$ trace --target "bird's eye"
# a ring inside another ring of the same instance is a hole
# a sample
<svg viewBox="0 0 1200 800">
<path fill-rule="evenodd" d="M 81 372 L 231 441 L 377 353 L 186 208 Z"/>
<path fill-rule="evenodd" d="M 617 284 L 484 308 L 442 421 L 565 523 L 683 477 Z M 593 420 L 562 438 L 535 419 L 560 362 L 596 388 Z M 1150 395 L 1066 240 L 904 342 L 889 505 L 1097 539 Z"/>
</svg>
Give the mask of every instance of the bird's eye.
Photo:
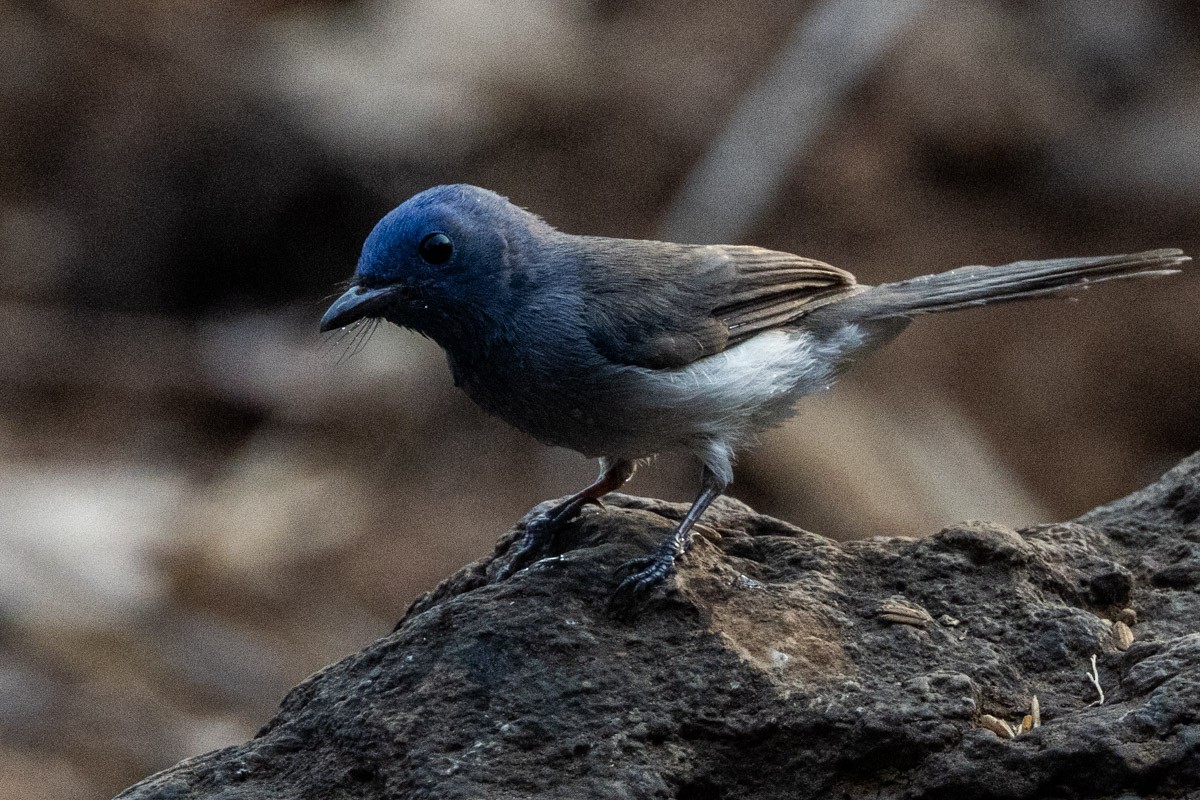
<svg viewBox="0 0 1200 800">
<path fill-rule="evenodd" d="M 428 263 L 434 265 L 445 264 L 451 257 L 453 253 L 453 244 L 447 235 L 441 232 L 436 232 L 426 235 L 420 242 L 418 252 L 421 258 Z"/>
</svg>

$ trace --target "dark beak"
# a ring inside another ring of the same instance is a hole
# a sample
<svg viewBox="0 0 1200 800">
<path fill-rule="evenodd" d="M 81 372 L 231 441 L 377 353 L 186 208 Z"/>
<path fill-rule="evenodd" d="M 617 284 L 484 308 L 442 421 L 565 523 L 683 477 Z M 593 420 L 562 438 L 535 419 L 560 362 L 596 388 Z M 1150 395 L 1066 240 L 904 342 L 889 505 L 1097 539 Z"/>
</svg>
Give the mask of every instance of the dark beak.
<svg viewBox="0 0 1200 800">
<path fill-rule="evenodd" d="M 392 301 L 396 292 L 395 287 L 387 287 L 370 289 L 359 286 L 353 286 L 336 300 L 329 308 L 321 319 L 320 326 L 321 333 L 344 327 L 360 319 L 378 316 Z"/>
</svg>

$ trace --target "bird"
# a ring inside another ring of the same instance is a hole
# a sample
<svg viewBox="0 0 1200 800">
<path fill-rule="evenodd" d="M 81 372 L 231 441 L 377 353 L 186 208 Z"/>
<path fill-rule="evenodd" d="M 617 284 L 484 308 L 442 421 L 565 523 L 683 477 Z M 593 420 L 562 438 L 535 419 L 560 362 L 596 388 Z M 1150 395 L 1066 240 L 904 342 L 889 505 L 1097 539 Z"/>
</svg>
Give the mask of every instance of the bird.
<svg viewBox="0 0 1200 800">
<path fill-rule="evenodd" d="M 332 303 L 319 323 L 324 332 L 379 318 L 429 337 L 444 350 L 455 383 L 479 406 L 547 445 L 561 446 L 600 460 L 600 474 L 592 484 L 531 519 L 498 579 L 504 580 L 532 562 L 572 519 L 632 478 L 638 465 L 665 451 L 692 454 L 703 467 L 699 490 L 686 515 L 652 554 L 626 563 L 618 570 L 609 608 L 628 616 L 674 574 L 703 512 L 732 485 L 735 454 L 763 431 L 793 415 L 799 398 L 828 388 L 854 361 L 892 340 L 919 315 L 1061 294 L 1106 281 L 1173 274 L 1189 259 L 1179 249 L 1158 249 L 1134 254 L 1019 261 L 999 266 L 972 266 L 875 285 L 860 284 L 851 273 L 815 259 L 749 245 L 700 245 L 564 233 L 494 191 L 466 184 L 435 185 L 409 198 L 384 216 L 367 236 L 348 289 Z"/>
</svg>

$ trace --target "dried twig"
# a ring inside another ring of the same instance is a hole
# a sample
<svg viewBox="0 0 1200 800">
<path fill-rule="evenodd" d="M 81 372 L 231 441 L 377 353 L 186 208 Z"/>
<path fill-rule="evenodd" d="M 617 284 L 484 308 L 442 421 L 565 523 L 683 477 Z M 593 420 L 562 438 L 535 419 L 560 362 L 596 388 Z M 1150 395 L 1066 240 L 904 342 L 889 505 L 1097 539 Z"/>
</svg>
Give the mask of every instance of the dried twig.
<svg viewBox="0 0 1200 800">
<path fill-rule="evenodd" d="M 1088 676 L 1097 690 L 1099 696 L 1097 701 L 1093 701 L 1090 705 L 1103 705 L 1105 701 L 1105 694 L 1099 680 L 1097 661 L 1097 655 L 1093 654 L 1090 660 L 1091 666 L 1091 670 Z"/>
</svg>

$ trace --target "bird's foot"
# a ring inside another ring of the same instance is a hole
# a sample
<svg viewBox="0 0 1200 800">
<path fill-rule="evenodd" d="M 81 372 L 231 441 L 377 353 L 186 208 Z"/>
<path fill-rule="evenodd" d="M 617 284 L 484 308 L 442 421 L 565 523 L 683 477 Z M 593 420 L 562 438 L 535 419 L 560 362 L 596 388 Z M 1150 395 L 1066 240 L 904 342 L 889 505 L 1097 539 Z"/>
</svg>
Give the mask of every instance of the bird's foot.
<svg viewBox="0 0 1200 800">
<path fill-rule="evenodd" d="M 689 552 L 693 542 L 692 534 L 694 527 L 706 509 L 726 488 L 728 482 L 721 479 L 707 465 L 704 470 L 703 489 L 675 530 L 652 557 L 633 560 L 621 566 L 616 572 L 619 583 L 608 603 L 609 613 L 619 618 L 628 619 L 635 617 L 646 598 L 675 572 L 677 559 Z"/>
<path fill-rule="evenodd" d="M 557 535 L 570 521 L 577 517 L 584 506 L 595 505 L 603 509 L 604 505 L 598 498 L 577 496 L 555 507 L 534 517 L 527 522 L 524 536 L 516 548 L 511 559 L 497 573 L 497 580 L 505 580 L 534 561 L 540 553 L 550 546 Z"/>
<path fill-rule="evenodd" d="M 524 536 L 518 545 L 509 561 L 501 567 L 497 574 L 497 580 L 503 581 L 522 569 L 534 560 L 538 554 L 550 544 L 558 531 L 567 522 L 563 515 L 553 513 L 558 509 L 553 509 L 549 512 L 540 514 L 527 522 Z"/>
<path fill-rule="evenodd" d="M 634 462 L 623 459 L 610 460 L 602 459 L 604 471 L 594 483 L 561 503 L 527 522 L 525 535 L 514 551 L 511 560 L 497 571 L 497 580 L 504 580 L 529 564 L 538 554 L 552 543 L 556 535 L 588 505 L 594 505 L 601 509 L 606 508 L 600 497 L 621 487 L 633 474 L 636 466 Z"/>
<path fill-rule="evenodd" d="M 671 547 L 662 550 L 654 556 L 634 559 L 623 564 L 616 570 L 615 577 L 620 581 L 608 603 L 608 612 L 619 619 L 631 619 L 635 617 L 651 594 L 676 572 L 677 548 Z"/>
</svg>

